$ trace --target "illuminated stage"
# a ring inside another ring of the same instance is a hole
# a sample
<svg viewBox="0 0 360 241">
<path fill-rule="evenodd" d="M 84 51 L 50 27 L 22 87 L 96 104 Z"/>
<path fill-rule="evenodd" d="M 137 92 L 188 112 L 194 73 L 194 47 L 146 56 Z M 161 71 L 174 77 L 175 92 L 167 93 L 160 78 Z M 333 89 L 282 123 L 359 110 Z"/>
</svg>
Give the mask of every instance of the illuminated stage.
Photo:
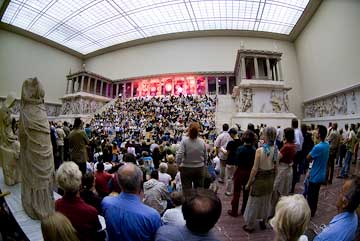
<svg viewBox="0 0 360 241">
<path fill-rule="evenodd" d="M 204 95 L 206 92 L 206 83 L 205 76 L 187 75 L 185 76 L 165 76 L 150 78 L 139 79 L 133 80 L 133 97 L 151 96 L 170 95 L 178 95 L 182 94 L 193 95 Z"/>
</svg>

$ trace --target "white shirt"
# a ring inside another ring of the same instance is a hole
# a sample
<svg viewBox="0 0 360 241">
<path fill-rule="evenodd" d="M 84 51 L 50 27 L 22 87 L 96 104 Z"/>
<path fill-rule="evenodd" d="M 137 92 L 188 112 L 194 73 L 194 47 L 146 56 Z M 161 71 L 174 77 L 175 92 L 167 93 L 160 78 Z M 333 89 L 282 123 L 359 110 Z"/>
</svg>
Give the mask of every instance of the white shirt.
<svg viewBox="0 0 360 241">
<path fill-rule="evenodd" d="M 281 142 L 282 140 L 283 142 L 283 135 L 284 133 L 282 128 L 277 128 L 277 134 L 276 139 Z"/>
<path fill-rule="evenodd" d="M 297 129 L 294 129 L 295 133 L 295 141 L 296 151 L 301 151 L 302 149 L 303 144 L 304 140 L 301 130 L 299 128 L 295 128 Z"/>
<path fill-rule="evenodd" d="M 215 165 L 215 170 L 216 172 L 220 172 L 221 166 L 220 165 L 220 161 L 219 157 L 215 157 L 213 160 L 213 162 Z"/>
<path fill-rule="evenodd" d="M 227 131 L 224 131 L 217 137 L 215 141 L 214 146 L 220 149 L 221 148 L 227 149 L 226 148 L 226 147 L 229 141 L 233 140 L 232 139 L 230 135 Z M 218 155 L 221 160 L 226 160 L 227 158 L 225 154 L 219 150 Z"/>
<path fill-rule="evenodd" d="M 170 181 L 171 181 L 171 176 L 169 174 L 165 173 L 163 173 L 159 172 L 159 178 L 158 180 L 163 183 L 167 186 L 168 186 Z"/>
<path fill-rule="evenodd" d="M 185 219 L 184 221 L 182 210 L 182 206 L 179 206 L 174 208 L 166 210 L 164 214 L 163 213 L 162 221 L 167 225 L 177 225 L 182 226 L 186 224 Z"/>
</svg>

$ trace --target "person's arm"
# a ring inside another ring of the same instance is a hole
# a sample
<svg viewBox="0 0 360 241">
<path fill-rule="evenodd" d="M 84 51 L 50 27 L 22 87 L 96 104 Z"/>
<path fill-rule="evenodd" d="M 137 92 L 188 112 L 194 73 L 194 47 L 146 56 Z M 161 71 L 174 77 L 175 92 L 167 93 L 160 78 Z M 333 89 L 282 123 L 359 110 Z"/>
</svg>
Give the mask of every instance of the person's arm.
<svg viewBox="0 0 360 241">
<path fill-rule="evenodd" d="M 214 146 L 215 156 L 219 155 L 218 154 L 220 146 L 221 148 L 220 143 L 220 134 L 216 139 L 214 143 Z"/>
<path fill-rule="evenodd" d="M 248 190 L 252 184 L 254 180 L 258 170 L 260 162 L 260 159 L 262 148 L 260 148 L 256 150 L 255 158 L 253 168 L 252 168 L 248 182 L 246 185 L 246 190 Z"/>
<path fill-rule="evenodd" d="M 180 144 L 176 153 L 176 163 L 180 166 L 182 163 L 184 159 L 185 150 L 185 146 L 184 141 L 183 139 Z"/>
</svg>

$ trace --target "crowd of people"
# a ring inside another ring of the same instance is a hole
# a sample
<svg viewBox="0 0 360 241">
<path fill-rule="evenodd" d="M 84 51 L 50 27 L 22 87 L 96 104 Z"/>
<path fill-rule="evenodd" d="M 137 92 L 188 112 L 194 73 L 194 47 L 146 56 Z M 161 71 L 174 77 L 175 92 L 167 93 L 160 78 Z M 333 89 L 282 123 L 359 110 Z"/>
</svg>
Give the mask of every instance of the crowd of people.
<svg viewBox="0 0 360 241">
<path fill-rule="evenodd" d="M 347 126 L 339 131 L 336 122 L 326 126 L 309 127 L 303 124 L 299 127 L 298 120 L 293 119 L 291 126 L 286 128 L 248 125 L 245 131 L 238 125 L 231 127 L 224 123 L 222 133 L 216 133 L 214 113 L 217 100 L 206 96 L 166 97 L 142 98 L 119 100 L 105 112 L 96 115 L 87 126 L 77 117 L 72 126 L 67 123 L 53 123 L 51 132 L 57 169 L 56 177 L 59 190 L 64 196 L 56 202 L 56 213 L 43 220 L 42 225 L 45 240 L 55 240 L 53 234 L 75 236 L 79 240 L 162 240 L 218 240 L 213 230 L 222 212 L 222 202 L 218 196 L 218 189 L 223 185 L 224 195 L 232 196 L 231 209 L 226 212 L 233 217 L 242 216 L 245 222 L 243 229 L 250 233 L 255 232 L 257 220 L 261 229 L 274 228 L 276 240 L 354 240 L 358 227 L 358 217 L 355 212 L 360 203 L 360 180 L 358 176 L 351 177 L 350 167 L 353 159 L 356 163 L 360 136 L 360 124 Z M 309 228 L 310 218 L 316 215 L 318 201 L 321 185 L 332 185 L 335 164 L 342 168 L 338 178 L 346 178 L 336 204 L 339 213 L 322 232 L 310 233 Z M 104 215 L 106 226 L 104 230 L 96 215 Z M 300 180 L 304 180 L 303 193 L 296 194 Z M 60 223 L 62 228 L 55 230 L 54 225 Z M 243 197 L 239 214 L 241 192 Z"/>
</svg>

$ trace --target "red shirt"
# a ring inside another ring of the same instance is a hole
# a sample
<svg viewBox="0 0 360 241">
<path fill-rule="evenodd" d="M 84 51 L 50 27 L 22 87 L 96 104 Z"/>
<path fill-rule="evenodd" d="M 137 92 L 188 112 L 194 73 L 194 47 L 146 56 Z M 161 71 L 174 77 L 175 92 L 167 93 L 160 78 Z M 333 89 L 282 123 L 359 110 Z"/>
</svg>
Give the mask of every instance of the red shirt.
<svg viewBox="0 0 360 241">
<path fill-rule="evenodd" d="M 280 152 L 282 155 L 282 157 L 279 162 L 285 163 L 287 164 L 291 164 L 293 161 L 296 154 L 296 147 L 294 143 L 285 143 L 283 147 L 281 148 Z"/>
<path fill-rule="evenodd" d="M 101 229 L 101 225 L 98 218 L 98 214 L 97 210 L 93 207 L 87 204 L 79 197 L 68 197 L 64 196 L 63 198 L 59 199 L 55 202 L 55 210 L 65 215 L 71 222 L 73 226 L 76 230 L 78 232 L 78 236 L 81 241 L 92 241 L 101 240 L 100 235 L 97 231 Z"/>
<path fill-rule="evenodd" d="M 99 195 L 103 197 L 104 196 L 108 195 L 110 192 L 109 183 L 110 179 L 111 181 L 112 175 L 104 171 L 102 172 L 95 171 L 95 187 Z"/>
</svg>

